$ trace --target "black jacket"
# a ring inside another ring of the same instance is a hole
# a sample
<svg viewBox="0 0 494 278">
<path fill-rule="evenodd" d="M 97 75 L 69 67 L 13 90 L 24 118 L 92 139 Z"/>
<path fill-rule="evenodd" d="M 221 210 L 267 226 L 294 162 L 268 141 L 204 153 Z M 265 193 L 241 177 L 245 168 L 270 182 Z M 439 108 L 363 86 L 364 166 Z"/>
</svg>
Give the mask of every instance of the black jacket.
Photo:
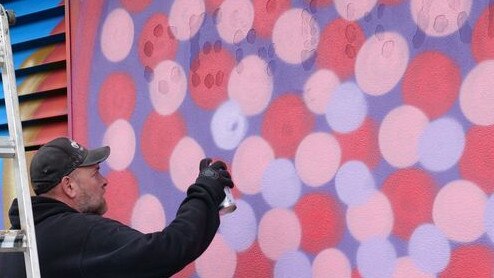
<svg viewBox="0 0 494 278">
<path fill-rule="evenodd" d="M 202 254 L 211 242 L 219 226 L 218 205 L 225 196 L 221 188 L 194 184 L 188 189 L 186 198 L 180 206 L 175 219 L 162 231 L 148 234 L 144 234 L 116 221 L 93 214 L 80 213 L 59 201 L 44 197 L 32 197 L 32 203 L 41 273 L 42 278 L 59 277 L 117 277 L 121 278 L 156 277 L 168 277 L 179 271 Z M 23 253 L 0 253 L 0 277 L 16 278 L 25 276 Z M 19 229 L 19 222 L 16 199 L 8 212 L 13 229 Z"/>
</svg>

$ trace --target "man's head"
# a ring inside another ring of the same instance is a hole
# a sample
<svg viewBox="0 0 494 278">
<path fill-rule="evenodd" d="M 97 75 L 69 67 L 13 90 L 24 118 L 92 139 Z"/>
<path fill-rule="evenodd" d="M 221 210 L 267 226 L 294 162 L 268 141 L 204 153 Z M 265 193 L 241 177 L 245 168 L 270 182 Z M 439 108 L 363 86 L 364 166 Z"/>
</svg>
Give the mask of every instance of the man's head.
<svg viewBox="0 0 494 278">
<path fill-rule="evenodd" d="M 76 142 L 64 137 L 60 137 L 49 142 L 40 148 L 33 157 L 30 168 L 31 182 L 34 190 L 37 195 L 44 194 L 61 199 L 81 212 L 90 212 L 103 214 L 106 210 L 106 203 L 103 197 L 104 191 L 107 181 L 99 172 L 99 164 L 108 158 L 111 149 L 107 146 L 91 150 L 85 148 Z"/>
</svg>

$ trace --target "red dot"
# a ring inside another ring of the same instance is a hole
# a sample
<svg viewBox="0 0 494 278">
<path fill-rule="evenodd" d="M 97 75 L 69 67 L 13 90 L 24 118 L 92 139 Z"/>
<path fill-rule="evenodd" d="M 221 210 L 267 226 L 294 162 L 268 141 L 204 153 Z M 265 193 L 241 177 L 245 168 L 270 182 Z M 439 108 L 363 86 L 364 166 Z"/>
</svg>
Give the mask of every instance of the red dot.
<svg viewBox="0 0 494 278">
<path fill-rule="evenodd" d="M 304 103 L 299 96 L 292 94 L 286 94 L 275 100 L 269 107 L 264 115 L 262 126 L 262 135 L 270 144 L 278 157 L 285 157 L 292 158 L 295 154 L 297 148 L 302 139 L 313 129 L 315 119 L 313 115 L 306 107 Z"/>
<path fill-rule="evenodd" d="M 362 278 L 362 277 L 359 272 L 358 268 L 354 268 L 352 271 L 351 276 L 353 278 Z"/>
<path fill-rule="evenodd" d="M 383 193 L 387 196 L 390 201 L 394 214 L 394 222 L 393 233 L 397 236 L 403 239 L 408 240 L 412 233 L 420 224 L 432 221 L 432 210 L 433 204 L 437 191 L 437 187 L 433 179 L 424 171 L 417 169 L 406 169 L 396 171 L 387 178 L 382 188 Z"/>
<path fill-rule="evenodd" d="M 144 28 L 140 31 L 139 46 L 139 57 L 140 61 L 143 65 L 152 69 L 160 62 L 164 60 L 174 58 L 176 54 L 178 43 L 171 30 L 168 22 L 168 18 L 162 13 L 156 13 L 149 17 L 143 27 Z"/>
<path fill-rule="evenodd" d="M 460 160 L 459 166 L 461 175 L 466 179 L 474 182 L 478 185 L 488 194 L 493 193 L 494 191 L 494 132 L 494 125 L 485 127 L 483 126 L 474 126 L 467 132 L 466 139 L 466 143 L 463 155 Z"/>
<path fill-rule="evenodd" d="M 319 7 L 324 7 L 329 5 L 333 3 L 333 1 L 331 0 L 306 0 L 304 1 L 308 3 L 312 6 Z"/>
<path fill-rule="evenodd" d="M 259 246 L 256 241 L 250 248 L 243 252 L 237 254 L 237 266 L 236 271 L 234 277 L 273 277 L 273 262 L 264 255 Z"/>
<path fill-rule="evenodd" d="M 140 1 L 132 0 L 120 0 L 125 9 L 132 12 L 140 12 L 144 10 L 152 1 L 153 0 L 138 0 Z"/>
<path fill-rule="evenodd" d="M 319 193 L 312 193 L 304 196 L 299 200 L 294 209 L 300 220 L 302 231 L 301 247 L 308 252 L 316 254 L 325 249 L 336 246 L 342 238 L 344 229 L 344 222 L 342 209 L 338 202 L 330 195 Z"/>
<path fill-rule="evenodd" d="M 316 61 L 319 67 L 327 68 L 335 72 L 342 81 L 354 74 L 354 68 L 356 56 L 365 41 L 365 35 L 358 23 L 347 21 L 343 19 L 337 19 L 332 22 L 323 30 L 318 47 Z"/>
<path fill-rule="evenodd" d="M 112 171 L 107 176 L 108 184 L 106 188 L 105 196 L 108 206 L 108 210 L 105 216 L 112 219 L 119 221 L 124 224 L 130 225 L 133 208 L 139 196 L 139 188 L 137 180 L 131 171 L 126 170 L 122 171 Z"/>
<path fill-rule="evenodd" d="M 494 59 L 494 4 L 487 7 L 479 18 L 477 22 L 474 27 L 472 35 L 472 52 L 474 57 L 478 62 L 486 60 Z"/>
<path fill-rule="evenodd" d="M 274 26 L 280 15 L 289 9 L 291 5 L 291 1 L 289 0 L 267 1 L 265 0 L 253 0 L 254 14 L 254 19 L 253 26 L 255 30 L 257 35 L 263 38 L 268 38 L 272 35 L 272 31 Z"/>
<path fill-rule="evenodd" d="M 342 164 L 351 160 L 359 160 L 364 162 L 368 167 L 373 168 L 377 166 L 381 158 L 378 145 L 378 140 L 376 124 L 372 119 L 366 118 L 360 127 L 356 130 L 350 133 L 341 134 L 337 133 L 334 134 L 340 144 L 342 151 Z"/>
<path fill-rule="evenodd" d="M 104 81 L 99 91 L 98 110 L 101 118 L 104 123 L 108 125 L 118 119 L 124 119 L 129 120 L 135 108 L 136 94 L 136 90 L 134 80 L 129 74 L 121 72 L 116 72 L 110 74 Z"/>
<path fill-rule="evenodd" d="M 460 71 L 456 63 L 447 56 L 439 52 L 431 51 L 417 55 L 409 65 L 405 73 L 402 86 L 404 102 L 419 108 L 427 114 L 431 119 L 439 117 L 450 109 L 453 104 L 457 100 L 461 83 L 461 76 Z"/>
<path fill-rule="evenodd" d="M 189 87 L 193 101 L 201 108 L 211 110 L 216 108 L 228 98 L 227 92 L 230 73 L 236 64 L 231 54 L 224 49 L 217 46 L 215 49 L 207 51 L 201 51 L 196 59 L 192 62 L 189 80 Z"/>
<path fill-rule="evenodd" d="M 483 245 L 468 245 L 464 246 L 461 246 L 453 251 L 452 253 L 450 262 L 447 267 L 438 277 L 451 278 L 490 278 L 494 277 L 494 255 L 493 250 Z"/>
<path fill-rule="evenodd" d="M 208 12 L 212 12 L 216 11 L 220 7 L 224 0 L 205 0 L 205 3 L 206 9 Z"/>
<path fill-rule="evenodd" d="M 141 148 L 143 157 L 150 167 L 158 170 L 165 171 L 169 169 L 169 160 L 172 152 L 178 142 L 187 134 L 186 125 L 181 115 L 177 113 L 167 116 L 160 115 L 155 112 L 152 112 L 145 121 L 142 132 L 141 139 Z"/>
</svg>

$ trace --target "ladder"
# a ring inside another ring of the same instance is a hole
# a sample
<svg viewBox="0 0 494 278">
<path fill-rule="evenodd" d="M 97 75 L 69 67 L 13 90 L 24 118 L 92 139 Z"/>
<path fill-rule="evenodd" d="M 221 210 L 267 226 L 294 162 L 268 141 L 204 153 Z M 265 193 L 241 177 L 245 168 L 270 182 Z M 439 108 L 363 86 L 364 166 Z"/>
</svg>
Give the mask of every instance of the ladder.
<svg viewBox="0 0 494 278">
<path fill-rule="evenodd" d="M 26 274 L 28 278 L 35 278 L 40 277 L 39 262 L 36 241 L 29 185 L 29 179 L 27 170 L 26 159 L 20 115 L 12 51 L 9 30 L 9 24 L 14 24 L 15 20 L 15 14 L 11 11 L 5 9 L 0 3 L 0 61 L 8 126 L 9 136 L 5 137 L 0 137 L 0 157 L 13 159 L 13 166 L 16 196 L 18 201 L 21 230 L 10 230 L 0 231 L 0 252 L 23 252 L 26 270 Z"/>
</svg>

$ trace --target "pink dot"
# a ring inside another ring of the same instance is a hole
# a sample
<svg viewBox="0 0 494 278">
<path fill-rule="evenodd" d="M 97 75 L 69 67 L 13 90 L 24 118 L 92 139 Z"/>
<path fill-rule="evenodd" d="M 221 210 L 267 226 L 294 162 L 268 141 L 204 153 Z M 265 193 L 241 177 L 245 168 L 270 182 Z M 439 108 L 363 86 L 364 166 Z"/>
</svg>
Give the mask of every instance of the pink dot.
<svg viewBox="0 0 494 278">
<path fill-rule="evenodd" d="M 111 171 L 107 176 L 108 184 L 106 188 L 105 198 L 108 206 L 108 210 L 104 216 L 119 221 L 124 224 L 130 225 L 132 212 L 135 204 L 139 196 L 139 186 L 135 177 L 131 171 L 126 170 L 124 171 Z"/>
<path fill-rule="evenodd" d="M 131 163 L 134 158 L 136 146 L 136 141 L 134 129 L 128 121 L 121 119 L 112 123 L 105 132 L 103 139 L 104 145 L 109 145 L 111 149 L 111 153 L 106 161 L 110 168 L 118 171 L 126 169 Z"/>
<path fill-rule="evenodd" d="M 166 59 L 170 59 L 174 58 L 178 47 L 178 43 L 171 30 L 168 22 L 168 18 L 163 14 L 157 12 L 150 16 L 145 23 L 140 32 L 139 43 L 139 59 L 142 64 L 152 70 L 160 62 Z"/>
<path fill-rule="evenodd" d="M 191 65 L 191 69 L 189 77 L 189 87 L 191 96 L 196 105 L 203 109 L 211 110 L 216 108 L 228 98 L 227 91 L 230 75 L 235 65 L 234 57 L 224 48 L 219 48 L 219 49 L 207 52 L 201 51 Z"/>
<path fill-rule="evenodd" d="M 169 23 L 171 27 L 171 30 L 177 39 L 183 41 L 188 40 L 196 34 L 201 26 L 204 20 L 205 10 L 205 5 L 203 0 L 175 0 L 172 5 L 169 15 Z"/>
<path fill-rule="evenodd" d="M 348 161 L 355 160 L 363 161 L 369 168 L 373 168 L 377 166 L 381 159 L 378 146 L 378 133 L 376 124 L 371 118 L 366 118 L 360 127 L 355 131 L 348 133 L 335 133 L 334 135 L 340 145 L 342 154 L 341 163 L 342 164 Z"/>
<path fill-rule="evenodd" d="M 170 157 L 170 175 L 173 182 L 174 186 L 183 192 L 185 192 L 188 188 L 195 180 L 199 172 L 199 163 L 201 159 L 205 158 L 204 152 L 201 146 L 193 138 L 187 137 L 183 137 L 177 144 L 175 148 L 174 148 Z"/>
<path fill-rule="evenodd" d="M 217 29 L 220 36 L 225 42 L 232 44 L 239 44 L 247 35 L 252 26 L 254 18 L 254 9 L 250 0 L 225 0 L 221 5 L 218 13 L 217 22 Z"/>
<path fill-rule="evenodd" d="M 348 229 L 354 238 L 362 242 L 370 239 L 374 237 L 388 237 L 393 227 L 394 217 L 392 208 L 388 199 L 383 193 L 377 192 L 363 205 L 352 206 L 348 208 L 346 217 Z"/>
<path fill-rule="evenodd" d="M 319 25 L 309 12 L 305 10 L 297 8 L 293 8 L 283 13 L 277 20 L 273 29 L 272 40 L 274 44 L 275 51 L 279 58 L 288 63 L 293 64 L 300 64 L 314 55 L 319 41 Z"/>
<path fill-rule="evenodd" d="M 187 80 L 181 65 L 173 61 L 167 60 L 158 64 L 154 70 L 154 77 L 149 84 L 149 89 L 151 102 L 155 110 L 162 115 L 169 115 L 175 112 L 181 105 L 185 97 L 187 86 Z"/>
<path fill-rule="evenodd" d="M 307 81 L 304 86 L 304 92 L 303 97 L 306 105 L 310 111 L 316 114 L 322 115 L 326 113 L 327 106 L 331 97 L 332 92 L 340 85 L 340 81 L 337 75 L 333 72 L 325 69 L 321 69 L 312 74 Z"/>
<path fill-rule="evenodd" d="M 345 80 L 354 74 L 354 70 L 357 54 L 360 50 L 365 40 L 365 35 L 361 27 L 357 22 L 353 22 L 338 18 L 333 21 L 326 26 L 323 31 L 321 37 L 318 47 L 316 61 L 319 66 L 333 70 L 341 80 Z"/>
<path fill-rule="evenodd" d="M 431 119 L 437 118 L 449 110 L 453 104 L 457 99 L 460 87 L 461 78 L 459 66 L 449 57 L 440 52 L 432 51 L 421 53 L 413 59 L 404 75 L 402 86 L 404 102 L 417 107 L 424 111 Z"/>
<path fill-rule="evenodd" d="M 257 36 L 258 35 L 263 38 L 270 38 L 271 36 L 274 25 L 280 15 L 290 8 L 291 4 L 290 0 L 267 1 L 265 0 L 253 0 L 254 14 L 255 12 L 253 26 Z"/>
<path fill-rule="evenodd" d="M 172 152 L 177 144 L 187 133 L 185 122 L 180 114 L 175 113 L 169 116 L 162 116 L 154 112 L 152 112 L 147 118 L 144 123 L 141 134 L 141 146 L 142 155 L 146 163 L 153 169 L 161 171 L 165 171 L 169 169 L 169 160 Z"/>
<path fill-rule="evenodd" d="M 334 248 L 330 248 L 322 251 L 316 256 L 313 262 L 312 269 L 312 274 L 314 278 L 320 278 L 327 277 L 330 273 L 332 277 L 351 278 L 352 271 L 350 262 L 346 256 L 343 252 L 339 250 Z"/>
<path fill-rule="evenodd" d="M 262 252 L 269 258 L 276 261 L 280 256 L 289 251 L 294 251 L 298 249 L 301 238 L 301 225 L 297 216 L 291 210 L 276 208 L 265 213 L 262 217 L 259 224 L 258 239 Z"/>
<path fill-rule="evenodd" d="M 302 140 L 313 128 L 315 120 L 314 115 L 308 110 L 299 96 L 293 93 L 289 93 L 281 96 L 274 100 L 270 106 L 264 114 L 264 118 L 262 124 L 262 135 L 270 144 L 273 148 L 277 157 L 292 158 L 295 154 L 297 147 Z"/>
<path fill-rule="evenodd" d="M 232 163 L 232 177 L 237 189 L 246 194 L 255 194 L 261 192 L 261 184 L 262 176 L 269 163 L 274 159 L 274 153 L 271 147 L 262 137 L 254 136 L 247 138 L 240 144 L 235 153 Z"/>
<path fill-rule="evenodd" d="M 421 30 L 430 36 L 440 37 L 449 35 L 455 32 L 464 25 L 466 21 L 465 19 L 469 16 L 472 4 L 472 0 L 439 1 L 432 1 L 412 0 L 410 4 L 410 9 L 412 17 L 415 22 Z M 465 18 L 462 21 L 461 16 Z"/>
<path fill-rule="evenodd" d="M 396 278 L 433 278 L 436 276 L 433 274 L 424 272 L 419 269 L 410 257 L 402 257 L 398 259 L 397 259 L 395 263 L 395 269 L 393 273 L 393 277 Z"/>
<path fill-rule="evenodd" d="M 101 34 L 101 49 L 104 56 L 111 62 L 119 62 L 126 58 L 130 51 L 134 41 L 134 24 L 131 16 L 124 9 L 118 8 L 109 13 L 103 23 Z"/>
<path fill-rule="evenodd" d="M 473 56 L 474 56 L 477 62 L 494 59 L 494 30 L 493 26 L 492 15 L 494 11 L 494 4 L 491 2 L 485 9 L 475 24 L 472 35 L 472 44 L 471 42 Z"/>
<path fill-rule="evenodd" d="M 465 78 L 461 87 L 460 96 L 460 104 L 462 111 L 471 122 L 478 125 L 484 125 L 486 126 L 494 124 L 494 92 L 492 89 L 494 86 L 494 79 L 491 77 L 494 76 L 494 60 L 487 60 L 489 61 L 482 62 L 469 72 L 466 78 Z"/>
<path fill-rule="evenodd" d="M 339 15 L 347 20 L 355 21 L 363 17 L 371 11 L 376 4 L 377 0 L 333 0 L 337 11 Z"/>
<path fill-rule="evenodd" d="M 265 110 L 268 105 L 271 98 L 273 87 L 273 81 L 271 75 L 268 74 L 266 62 L 258 57 L 257 55 L 251 55 L 244 58 L 231 73 L 228 82 L 228 93 L 231 99 L 239 104 L 244 115 L 249 116 L 257 115 Z"/>
<path fill-rule="evenodd" d="M 135 205 L 133 210 L 131 222 L 134 229 L 138 230 L 143 233 L 149 233 L 161 231 L 165 227 L 166 219 L 165 212 L 160 201 L 154 196 L 149 194 L 145 194 L 140 197 L 137 201 Z"/>
<path fill-rule="evenodd" d="M 340 164 L 341 156 L 341 150 L 339 144 L 333 136 L 329 134 L 320 132 L 316 133 L 313 133 L 304 138 L 298 147 L 295 159 L 295 164 L 298 174 L 304 183 L 310 186 L 318 187 L 330 181 L 336 173 Z"/>
<path fill-rule="evenodd" d="M 302 231 L 301 247 L 309 253 L 316 254 L 326 248 L 333 247 L 339 244 L 343 236 L 344 226 L 343 210 L 337 200 L 332 196 L 328 194 L 316 193 L 311 193 L 302 197 L 295 206 L 294 209 L 299 219 L 301 225 Z"/>
<path fill-rule="evenodd" d="M 482 127 L 484 126 L 473 126 L 467 131 L 465 149 L 459 164 L 460 172 L 463 178 L 474 182 L 482 188 L 485 192 L 489 194 L 494 192 L 494 183 L 492 182 L 494 179 L 494 126 Z"/>
<path fill-rule="evenodd" d="M 451 240 L 462 242 L 470 242 L 479 238 L 484 232 L 484 224 L 483 219 L 487 198 L 486 194 L 475 184 L 466 180 L 456 180 L 442 187 L 435 200 L 433 208 L 433 220 L 437 227 Z"/>
<path fill-rule="evenodd" d="M 376 96 L 385 94 L 392 90 L 401 79 L 407 67 L 409 56 L 408 42 L 399 33 L 389 32 L 382 32 L 368 38 L 358 53 L 355 67 L 355 71 L 357 82 L 361 89 L 368 94 Z"/>
<path fill-rule="evenodd" d="M 229 247 L 223 238 L 221 234 L 216 234 L 216 235 L 208 248 L 195 262 L 197 273 L 200 277 L 204 277 L 227 278 L 233 277 L 237 264 L 237 255 L 234 250 Z"/>
<path fill-rule="evenodd" d="M 382 154 L 388 163 L 395 167 L 401 168 L 408 167 L 417 162 L 419 157 L 418 152 L 418 139 L 424 129 L 428 124 L 428 120 L 425 114 L 420 110 L 412 106 L 405 105 L 393 109 L 384 119 L 379 130 L 379 147 Z"/>
<path fill-rule="evenodd" d="M 99 90 L 98 99 L 98 111 L 102 121 L 107 125 L 118 119 L 122 119 L 129 120 L 135 108 L 136 94 L 136 89 L 134 79 L 129 74 L 122 72 L 113 72 L 107 76 Z"/>
<path fill-rule="evenodd" d="M 152 1 L 153 0 L 142 0 L 138 1 L 132 0 L 120 0 L 120 1 L 125 8 L 127 10 L 133 12 L 140 12 L 147 8 Z"/>
</svg>

